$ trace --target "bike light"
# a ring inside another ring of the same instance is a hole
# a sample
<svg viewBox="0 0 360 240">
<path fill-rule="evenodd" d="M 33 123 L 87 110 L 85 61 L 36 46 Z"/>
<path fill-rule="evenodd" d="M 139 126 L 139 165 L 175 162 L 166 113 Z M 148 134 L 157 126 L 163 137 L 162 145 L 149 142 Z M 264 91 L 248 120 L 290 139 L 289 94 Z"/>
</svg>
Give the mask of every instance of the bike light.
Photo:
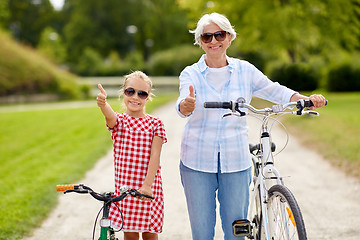
<svg viewBox="0 0 360 240">
<path fill-rule="evenodd" d="M 111 225 L 111 220 L 109 219 L 101 219 L 100 222 L 100 226 L 103 227 L 110 227 Z"/>
</svg>

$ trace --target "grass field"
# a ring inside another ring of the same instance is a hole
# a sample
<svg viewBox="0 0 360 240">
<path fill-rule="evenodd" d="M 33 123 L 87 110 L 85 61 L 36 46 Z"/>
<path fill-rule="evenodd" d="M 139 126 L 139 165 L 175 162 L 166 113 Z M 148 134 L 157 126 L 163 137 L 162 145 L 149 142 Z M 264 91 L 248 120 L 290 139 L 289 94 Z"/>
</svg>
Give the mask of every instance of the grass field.
<svg viewBox="0 0 360 240">
<path fill-rule="evenodd" d="M 57 109 L 56 105 L 49 104 L 47 108 L 43 106 L 42 110 L 31 110 L 33 105 L 25 106 L 28 110 L 14 111 L 8 110 L 0 113 L 0 152 L 1 156 L 0 179 L 0 239 L 20 239 L 35 227 L 39 226 L 48 213 L 56 204 L 57 196 L 55 185 L 61 183 L 71 183 L 79 181 L 84 175 L 95 163 L 101 157 L 110 149 L 112 144 L 110 135 L 106 128 L 104 118 L 94 100 L 93 104 L 83 104 L 87 107 Z M 160 105 L 166 103 L 175 96 L 159 96 L 147 105 L 147 112 L 151 112 Z M 109 101 L 115 111 L 119 109 L 120 104 L 116 99 Z"/>
<path fill-rule="evenodd" d="M 288 118 L 288 122 L 287 126 L 293 134 L 297 136 L 305 146 L 315 150 L 321 154 L 334 165 L 337 166 L 349 174 L 360 179 L 360 125 L 360 114 L 359 110 L 360 102 L 360 92 L 353 93 L 328 93 L 324 94 L 329 101 L 328 106 L 318 110 L 321 116 L 313 118 L 304 116 L 299 118 L 293 117 Z"/>
</svg>

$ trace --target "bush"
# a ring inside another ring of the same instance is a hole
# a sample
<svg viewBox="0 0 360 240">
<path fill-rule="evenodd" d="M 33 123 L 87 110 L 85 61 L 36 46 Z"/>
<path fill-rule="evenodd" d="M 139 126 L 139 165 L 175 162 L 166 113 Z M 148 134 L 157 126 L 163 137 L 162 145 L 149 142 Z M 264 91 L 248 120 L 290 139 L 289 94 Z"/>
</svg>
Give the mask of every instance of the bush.
<svg viewBox="0 0 360 240">
<path fill-rule="evenodd" d="M 202 49 L 196 46 L 186 45 L 181 46 L 159 52 L 155 53 L 150 59 L 147 68 L 149 75 L 156 76 L 178 76 L 185 67 L 194 63 L 198 61 L 203 52 Z"/>
<path fill-rule="evenodd" d="M 76 81 L 76 76 L 64 71 L 59 70 L 57 66 L 44 57 L 38 54 L 34 49 L 23 46 L 17 43 L 2 31 L 0 31 L 0 56 L 0 96 L 19 95 L 26 95 L 46 93 L 47 94 L 56 94 L 62 98 L 79 98 L 82 94 L 81 90 Z"/>
<path fill-rule="evenodd" d="M 308 64 L 302 63 L 298 63 L 294 64 L 281 64 L 272 68 L 269 72 L 269 77 L 270 79 L 290 88 L 299 91 L 312 91 L 318 88 L 318 74 L 314 72 Z"/>
<path fill-rule="evenodd" d="M 360 91 L 360 69 L 359 65 L 356 65 L 349 62 L 344 62 L 333 66 L 329 69 L 328 76 L 328 90 L 331 91 L 337 92 L 346 91 Z"/>
<path fill-rule="evenodd" d="M 264 56 L 260 53 L 256 52 L 244 52 L 239 55 L 239 58 L 247 61 L 254 65 L 257 68 L 261 71 L 264 71 L 265 65 L 266 64 Z"/>
<path fill-rule="evenodd" d="M 104 59 L 96 50 L 89 47 L 86 47 L 83 53 L 80 57 L 78 62 L 71 64 L 71 71 L 79 75 L 84 76 L 122 76 L 129 73 L 132 70 L 143 70 L 144 66 L 144 62 L 141 53 L 135 51 L 128 54 L 124 60 L 119 57 L 118 53 L 114 51 L 110 53 L 108 57 Z"/>
</svg>

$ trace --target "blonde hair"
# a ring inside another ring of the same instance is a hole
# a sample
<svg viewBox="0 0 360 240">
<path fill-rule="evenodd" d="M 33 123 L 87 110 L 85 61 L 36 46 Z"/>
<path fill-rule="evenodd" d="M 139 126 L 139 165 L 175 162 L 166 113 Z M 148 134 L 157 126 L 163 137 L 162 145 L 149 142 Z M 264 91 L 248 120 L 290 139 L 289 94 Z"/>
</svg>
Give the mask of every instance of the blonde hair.
<svg viewBox="0 0 360 240">
<path fill-rule="evenodd" d="M 216 24 L 218 26 L 224 31 L 229 32 L 232 36 L 231 42 L 232 41 L 236 38 L 236 33 L 233 27 L 230 22 L 226 17 L 227 16 L 214 12 L 214 13 L 208 14 L 203 15 L 197 23 L 197 26 L 195 30 L 190 30 L 189 32 L 194 34 L 195 40 L 194 45 L 201 45 L 201 36 L 205 27 L 206 26 L 212 23 Z"/>
<path fill-rule="evenodd" d="M 124 91 L 126 88 L 128 81 L 132 79 L 138 79 L 142 80 L 147 84 L 148 84 L 150 90 L 149 91 L 149 98 L 150 102 L 152 100 L 152 96 L 154 96 L 155 95 L 150 92 L 153 90 L 152 87 L 152 81 L 144 72 L 140 71 L 135 71 L 129 74 L 124 76 L 124 81 L 123 86 L 119 91 L 119 97 L 120 99 L 124 92 Z"/>
</svg>

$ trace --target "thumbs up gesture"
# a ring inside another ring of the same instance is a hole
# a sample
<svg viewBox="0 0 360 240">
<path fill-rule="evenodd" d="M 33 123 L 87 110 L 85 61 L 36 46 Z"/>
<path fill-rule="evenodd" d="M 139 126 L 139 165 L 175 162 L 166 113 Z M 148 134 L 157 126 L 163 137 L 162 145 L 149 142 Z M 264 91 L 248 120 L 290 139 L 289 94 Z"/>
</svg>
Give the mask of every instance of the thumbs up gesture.
<svg viewBox="0 0 360 240">
<path fill-rule="evenodd" d="M 106 100 L 107 94 L 105 90 L 104 89 L 101 84 L 98 84 L 98 89 L 99 87 L 100 92 L 97 96 L 97 105 L 100 107 L 104 107 L 106 104 Z"/>
<path fill-rule="evenodd" d="M 194 88 L 191 84 L 189 87 L 189 94 L 180 104 L 180 112 L 186 116 L 190 114 L 194 111 L 196 103 L 195 97 Z"/>
</svg>

